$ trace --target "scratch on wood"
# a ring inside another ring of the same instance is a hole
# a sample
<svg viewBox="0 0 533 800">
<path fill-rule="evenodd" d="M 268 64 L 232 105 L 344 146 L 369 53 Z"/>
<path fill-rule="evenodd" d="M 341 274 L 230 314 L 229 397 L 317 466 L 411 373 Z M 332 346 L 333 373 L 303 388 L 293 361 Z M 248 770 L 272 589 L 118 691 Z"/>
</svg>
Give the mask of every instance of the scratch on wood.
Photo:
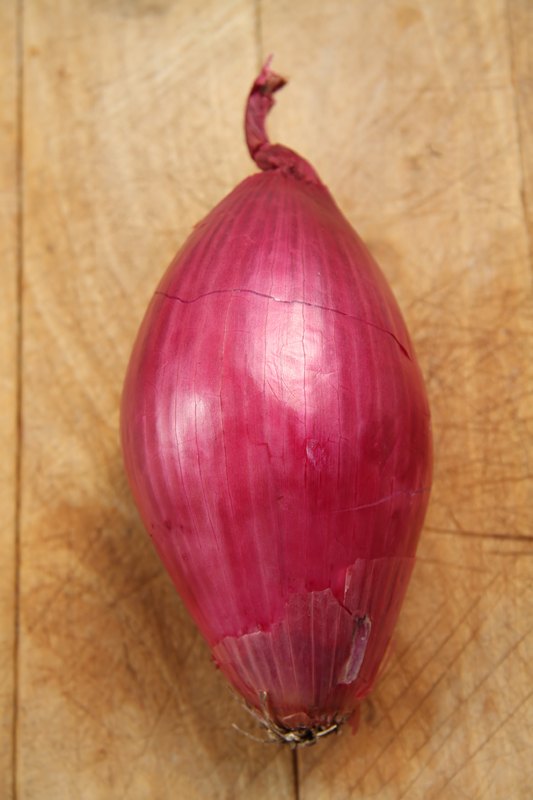
<svg viewBox="0 0 533 800">
<path fill-rule="evenodd" d="M 293 766 L 294 785 L 295 795 L 295 800 L 300 800 L 299 785 L 299 779 L 298 748 L 294 748 L 292 752 Z"/>
<path fill-rule="evenodd" d="M 470 761 L 475 757 L 514 716 L 520 709 L 533 695 L 533 689 L 526 696 L 522 698 L 518 704 L 497 726 L 483 741 L 460 765 L 445 782 L 441 788 L 441 795 L 443 797 L 442 791 L 445 790 L 466 765 Z M 402 800 L 406 793 L 416 781 L 416 778 L 407 788 L 398 800 Z M 434 755 L 440 751 L 444 743 L 443 741 Z"/>
<path fill-rule="evenodd" d="M 505 719 L 501 721 L 493 732 L 476 748 L 450 777 L 441 788 L 441 790 L 447 787 L 458 773 L 462 770 L 468 761 L 474 758 L 479 751 L 485 746 L 519 709 L 532 695 L 533 695 L 533 691 L 522 699 L 518 705 Z M 399 796 L 398 800 L 402 800 L 416 783 L 424 771 L 432 761 L 435 761 L 436 757 L 455 732 L 451 731 L 444 738 L 426 763 L 419 770 L 415 776 L 409 783 L 402 794 Z M 490 672 L 477 684 L 476 684 L 470 693 L 460 701 L 459 705 L 440 723 L 435 732 L 441 730 L 457 711 L 465 705 L 494 673 Z M 515 643 L 495 665 L 494 670 L 495 672 L 530 634 L 530 630 Z M 425 742 L 417 748 L 411 756 L 411 758 L 416 758 L 424 746 Z M 393 775 L 384 785 L 384 789 L 392 779 Z"/>
<path fill-rule="evenodd" d="M 18 707 L 19 687 L 18 677 L 19 669 L 20 586 L 20 537 L 22 470 L 22 386 L 23 360 L 23 319 L 22 314 L 24 254 L 23 245 L 24 240 L 23 147 L 24 81 L 24 0 L 18 0 L 16 11 L 16 55 L 17 85 L 16 89 L 17 117 L 16 181 L 17 189 L 17 293 L 16 372 L 17 444 L 16 449 L 15 522 L 14 599 L 13 682 L 12 751 L 12 799 L 17 800 Z"/>
<path fill-rule="evenodd" d="M 479 538 L 493 540 L 503 540 L 525 542 L 533 542 L 533 536 L 524 534 L 511 534 L 496 532 L 492 533 L 490 532 L 463 530 L 444 529 L 440 528 L 426 527 L 425 532 L 442 534 L 468 538 Z"/>
</svg>

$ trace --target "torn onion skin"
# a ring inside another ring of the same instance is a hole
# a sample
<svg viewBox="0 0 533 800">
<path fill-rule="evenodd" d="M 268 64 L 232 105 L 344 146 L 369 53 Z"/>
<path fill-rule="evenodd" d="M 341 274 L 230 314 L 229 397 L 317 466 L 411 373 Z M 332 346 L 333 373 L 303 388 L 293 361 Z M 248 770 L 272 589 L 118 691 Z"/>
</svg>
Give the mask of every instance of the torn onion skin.
<svg viewBox="0 0 533 800">
<path fill-rule="evenodd" d="M 307 745 L 347 720 L 373 685 L 383 662 L 409 581 L 430 492 L 432 465 L 431 415 L 422 376 L 402 315 L 382 272 L 309 163 L 291 150 L 268 142 L 264 120 L 284 80 L 271 71 L 268 61 L 251 89 L 246 112 L 246 136 L 251 155 L 262 171 L 241 182 L 194 230 L 169 267 L 151 301 L 133 349 L 122 396 L 121 429 L 124 463 L 134 499 L 162 562 L 213 653 L 217 665 L 275 739 Z"/>
</svg>

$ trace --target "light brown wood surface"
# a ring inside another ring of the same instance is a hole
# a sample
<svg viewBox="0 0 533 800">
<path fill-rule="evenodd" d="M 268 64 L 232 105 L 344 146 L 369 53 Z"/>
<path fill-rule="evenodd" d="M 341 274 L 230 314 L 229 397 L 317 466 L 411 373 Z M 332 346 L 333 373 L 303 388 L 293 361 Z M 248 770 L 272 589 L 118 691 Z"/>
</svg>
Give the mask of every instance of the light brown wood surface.
<svg viewBox="0 0 533 800">
<path fill-rule="evenodd" d="M 9 797 L 13 789 L 14 701 L 14 668 L 16 641 L 15 634 L 17 602 L 16 559 L 18 486 L 17 482 L 18 464 L 18 380 L 19 330 L 18 271 L 20 234 L 18 208 L 19 186 L 19 150 L 18 146 L 19 80 L 17 14 L 16 3 L 8 0 L 0 3 L 0 270 L 1 280 L 0 303 L 0 579 L 0 798 Z"/>
<path fill-rule="evenodd" d="M 530 798 L 533 775 L 533 564 L 532 507 L 533 407 L 531 244 L 533 197 L 533 6 L 526 0 L 377 0 L 194 0 L 2 0 L 0 7 L 1 141 L 0 204 L 2 265 L 0 390 L 2 459 L 0 598 L 0 797 L 22 800 L 197 800 L 245 798 L 282 800 Z M 254 168 L 246 151 L 241 124 L 246 94 L 263 57 L 274 51 L 274 67 L 291 78 L 268 124 L 271 136 L 308 157 L 376 256 L 395 291 L 413 336 L 431 396 L 436 452 L 434 489 L 417 565 L 397 630 L 394 657 L 362 710 L 361 729 L 299 752 L 296 782 L 292 754 L 275 746 L 260 746 L 233 731 L 231 722 L 251 730 L 152 550 L 125 484 L 118 439 L 118 407 L 124 371 L 139 322 L 160 275 L 195 223 Z M 21 381 L 17 365 L 19 317 L 22 321 Z M 20 457 L 20 505 L 17 512 L 17 464 Z M 22 437 L 17 432 L 17 403 L 21 403 Z"/>
</svg>

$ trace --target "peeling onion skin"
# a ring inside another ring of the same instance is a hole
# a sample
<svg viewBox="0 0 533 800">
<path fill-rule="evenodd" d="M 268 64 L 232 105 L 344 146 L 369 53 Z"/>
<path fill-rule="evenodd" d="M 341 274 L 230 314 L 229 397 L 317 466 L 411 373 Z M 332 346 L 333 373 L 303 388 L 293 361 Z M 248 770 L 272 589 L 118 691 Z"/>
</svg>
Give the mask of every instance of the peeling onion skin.
<svg viewBox="0 0 533 800">
<path fill-rule="evenodd" d="M 251 155 L 263 171 L 244 180 L 195 229 L 167 270 L 150 304 L 133 349 L 122 396 L 121 429 L 124 463 L 134 499 L 162 562 L 226 677 L 252 707 L 267 715 L 289 738 L 304 742 L 347 719 L 374 684 L 387 649 L 408 584 L 430 492 L 432 464 L 430 413 L 422 375 L 402 316 L 383 274 L 311 166 L 293 151 L 269 143 L 264 123 L 275 92 L 286 82 L 271 72 L 268 61 L 250 92 L 246 116 L 246 134 Z"/>
</svg>

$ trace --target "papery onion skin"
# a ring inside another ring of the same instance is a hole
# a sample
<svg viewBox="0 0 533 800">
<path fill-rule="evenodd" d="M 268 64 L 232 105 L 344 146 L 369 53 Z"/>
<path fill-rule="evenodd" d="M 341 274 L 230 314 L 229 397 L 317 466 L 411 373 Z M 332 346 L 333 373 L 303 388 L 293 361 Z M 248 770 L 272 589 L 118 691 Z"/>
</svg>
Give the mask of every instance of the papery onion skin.
<svg viewBox="0 0 533 800">
<path fill-rule="evenodd" d="M 200 222 L 168 268 L 150 304 L 133 349 L 122 397 L 121 428 L 125 468 L 136 504 L 163 563 L 226 677 L 253 707 L 264 710 L 282 730 L 311 736 L 346 719 L 374 684 L 403 601 L 429 497 L 432 463 L 430 412 L 422 376 L 401 312 L 381 271 L 312 168 L 292 150 L 269 143 L 263 124 L 275 91 L 284 84 L 267 63 L 254 85 L 247 106 L 246 131 L 250 154 L 264 171 L 245 180 Z"/>
</svg>

